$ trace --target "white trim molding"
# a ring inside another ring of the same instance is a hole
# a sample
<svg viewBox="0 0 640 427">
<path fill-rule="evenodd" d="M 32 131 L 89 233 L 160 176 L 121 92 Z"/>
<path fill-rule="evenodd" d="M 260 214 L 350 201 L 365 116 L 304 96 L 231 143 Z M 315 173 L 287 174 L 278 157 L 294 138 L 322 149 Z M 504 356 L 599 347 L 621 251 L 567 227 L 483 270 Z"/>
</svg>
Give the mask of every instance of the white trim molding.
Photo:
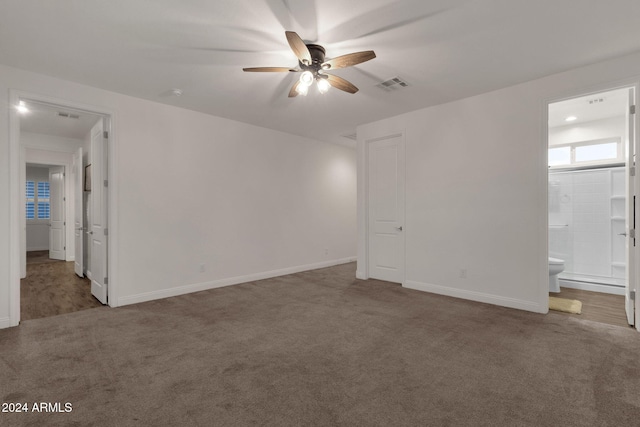
<svg viewBox="0 0 640 427">
<path fill-rule="evenodd" d="M 202 291 L 245 283 L 253 281 L 262 280 L 296 273 L 324 268 L 348 263 L 356 261 L 356 256 L 347 258 L 325 261 L 316 263 L 257 273 L 241 276 L 220 279 L 212 281 L 190 284 L 162 290 L 143 293 L 131 296 L 121 297 L 118 302 L 120 306 L 134 304 L 171 297 Z"/>
<path fill-rule="evenodd" d="M 34 251 L 48 251 L 49 249 L 49 247 L 39 246 L 35 246 L 37 247 L 27 247 L 26 250 L 27 252 Z"/>
<path fill-rule="evenodd" d="M 14 326 L 16 326 L 12 324 L 10 317 L 6 317 L 4 318 L 0 318 L 0 329 L 8 328 Z"/>
<path fill-rule="evenodd" d="M 406 281 L 403 285 L 405 288 L 463 299 L 484 303 L 492 304 L 501 306 L 544 314 L 548 312 L 548 304 L 538 304 L 528 301 L 466 290 L 432 284 L 423 283 L 412 281 Z"/>
</svg>

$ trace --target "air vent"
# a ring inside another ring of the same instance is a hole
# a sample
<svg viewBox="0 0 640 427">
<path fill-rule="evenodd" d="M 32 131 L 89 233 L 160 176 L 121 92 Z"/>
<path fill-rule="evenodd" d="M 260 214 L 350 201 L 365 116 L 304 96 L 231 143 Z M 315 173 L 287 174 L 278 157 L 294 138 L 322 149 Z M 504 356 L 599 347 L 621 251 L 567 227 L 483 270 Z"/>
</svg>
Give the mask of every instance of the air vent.
<svg viewBox="0 0 640 427">
<path fill-rule="evenodd" d="M 595 104 L 604 102 L 606 100 L 603 98 L 595 98 L 588 100 L 589 105 L 590 104 Z"/>
<path fill-rule="evenodd" d="M 386 91 L 391 91 L 400 89 L 404 87 L 408 87 L 409 85 L 407 82 L 396 76 L 392 78 L 375 85 L 379 88 Z"/>
<path fill-rule="evenodd" d="M 341 135 L 345 138 L 350 139 L 356 141 L 357 139 L 357 133 L 351 133 L 353 134 L 349 134 Z"/>
<path fill-rule="evenodd" d="M 79 119 L 80 116 L 76 114 L 63 112 L 58 112 L 58 116 L 61 117 L 73 119 Z"/>
</svg>

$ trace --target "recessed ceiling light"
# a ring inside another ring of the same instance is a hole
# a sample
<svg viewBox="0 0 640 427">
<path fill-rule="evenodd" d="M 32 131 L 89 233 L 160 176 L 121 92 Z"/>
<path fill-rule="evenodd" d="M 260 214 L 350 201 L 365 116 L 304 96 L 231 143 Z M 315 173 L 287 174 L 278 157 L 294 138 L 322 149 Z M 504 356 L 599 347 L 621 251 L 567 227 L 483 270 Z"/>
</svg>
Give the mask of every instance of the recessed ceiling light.
<svg viewBox="0 0 640 427">
<path fill-rule="evenodd" d="M 29 112 L 29 110 L 24 102 L 25 101 L 19 101 L 19 103 L 16 107 L 17 111 L 22 114 L 25 114 Z"/>
<path fill-rule="evenodd" d="M 571 122 L 577 120 L 577 117 L 575 116 L 569 116 L 564 120 L 567 122 Z"/>
</svg>

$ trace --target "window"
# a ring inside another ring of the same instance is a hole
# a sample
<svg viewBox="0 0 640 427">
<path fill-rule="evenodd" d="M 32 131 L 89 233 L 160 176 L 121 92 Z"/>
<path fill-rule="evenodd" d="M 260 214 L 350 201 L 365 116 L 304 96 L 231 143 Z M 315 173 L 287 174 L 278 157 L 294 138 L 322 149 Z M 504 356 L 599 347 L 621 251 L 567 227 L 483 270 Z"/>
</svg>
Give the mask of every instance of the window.
<svg viewBox="0 0 640 427">
<path fill-rule="evenodd" d="M 38 182 L 37 205 L 37 215 L 39 219 L 50 219 L 50 199 L 49 182 Z"/>
<path fill-rule="evenodd" d="M 569 165 L 571 162 L 571 152 L 570 147 L 566 147 L 552 148 L 549 149 L 549 166 L 558 166 Z"/>
<path fill-rule="evenodd" d="M 26 219 L 35 219 L 35 181 L 26 181 Z"/>
<path fill-rule="evenodd" d="M 595 161 L 613 159 L 617 158 L 617 143 L 606 143 L 602 144 L 597 144 L 581 146 L 575 146 L 575 162 Z"/>
<path fill-rule="evenodd" d="M 40 182 L 30 181 L 26 181 L 26 219 L 30 220 L 41 219 L 50 219 L 50 193 L 49 182 L 44 181 Z"/>
<path fill-rule="evenodd" d="M 624 150 L 620 138 L 605 139 L 592 141 L 585 141 L 552 146 L 548 149 L 548 164 L 550 168 L 557 167 L 585 166 L 624 163 Z"/>
</svg>

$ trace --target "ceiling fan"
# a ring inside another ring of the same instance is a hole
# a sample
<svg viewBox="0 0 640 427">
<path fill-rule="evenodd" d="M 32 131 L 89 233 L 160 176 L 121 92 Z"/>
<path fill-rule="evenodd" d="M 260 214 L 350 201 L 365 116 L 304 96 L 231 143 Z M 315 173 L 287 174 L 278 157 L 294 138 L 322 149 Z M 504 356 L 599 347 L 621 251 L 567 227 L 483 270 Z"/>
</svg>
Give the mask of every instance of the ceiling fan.
<svg viewBox="0 0 640 427">
<path fill-rule="evenodd" d="M 325 50 L 322 46 L 314 44 L 306 44 L 296 32 L 286 31 L 286 37 L 289 44 L 299 61 L 299 68 L 279 67 L 258 67 L 242 68 L 246 72 L 302 72 L 299 80 L 297 80 L 289 92 L 289 97 L 294 97 L 298 95 L 306 95 L 309 88 L 315 81 L 320 92 L 324 93 L 332 86 L 338 89 L 352 94 L 357 92 L 358 88 L 343 78 L 324 72 L 329 70 L 348 67 L 368 61 L 376 57 L 374 51 L 364 51 L 344 55 L 325 61 Z"/>
</svg>

